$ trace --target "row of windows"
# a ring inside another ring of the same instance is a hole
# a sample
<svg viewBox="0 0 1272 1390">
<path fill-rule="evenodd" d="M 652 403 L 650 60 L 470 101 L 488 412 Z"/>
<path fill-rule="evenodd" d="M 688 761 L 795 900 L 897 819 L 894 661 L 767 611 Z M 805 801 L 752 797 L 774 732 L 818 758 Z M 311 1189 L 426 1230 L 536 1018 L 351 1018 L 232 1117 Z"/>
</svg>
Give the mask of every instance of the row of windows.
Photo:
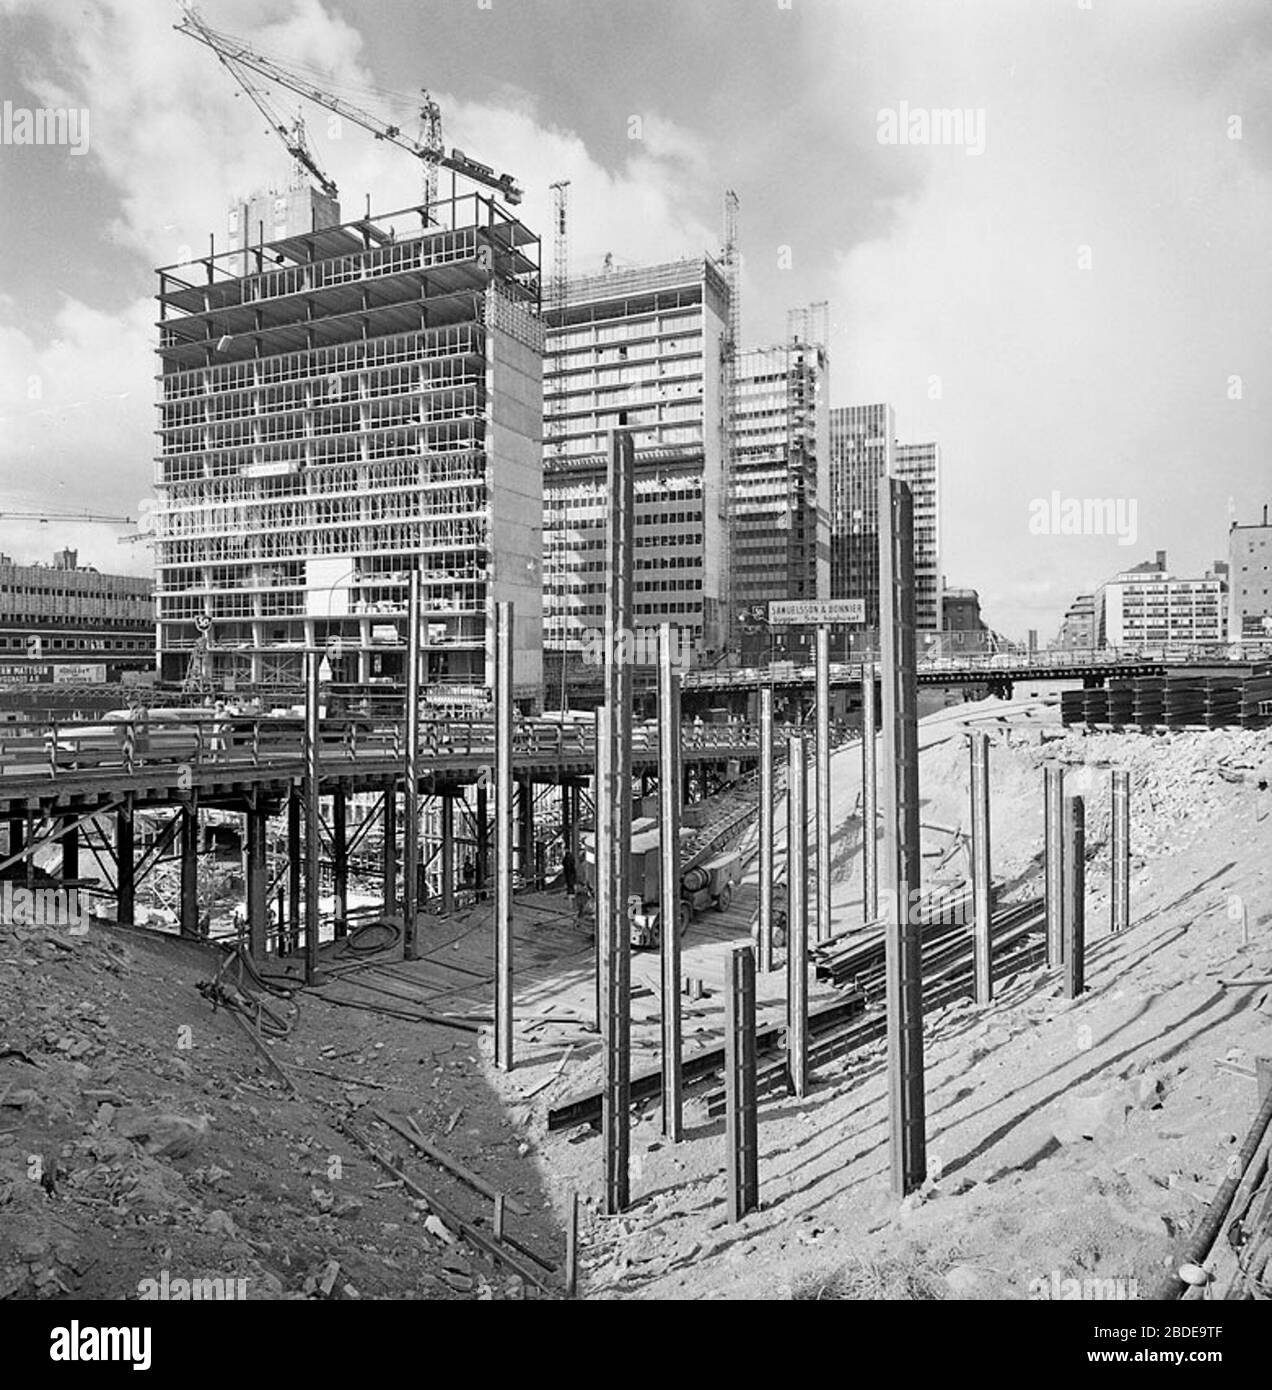
<svg viewBox="0 0 1272 1390">
<path fill-rule="evenodd" d="M 29 635 L 39 640 L 43 649 L 58 651 L 153 650 L 154 639 L 107 639 L 88 637 L 50 638 L 41 634 Z M 0 637 L 0 648 L 26 651 L 29 638 L 24 636 Z"/>
</svg>

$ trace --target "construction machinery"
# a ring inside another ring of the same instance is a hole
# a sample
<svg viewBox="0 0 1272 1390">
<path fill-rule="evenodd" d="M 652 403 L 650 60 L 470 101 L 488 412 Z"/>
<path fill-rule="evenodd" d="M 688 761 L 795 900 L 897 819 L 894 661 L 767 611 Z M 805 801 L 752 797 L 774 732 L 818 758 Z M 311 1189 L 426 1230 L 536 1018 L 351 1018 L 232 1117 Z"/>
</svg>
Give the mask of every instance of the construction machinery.
<svg viewBox="0 0 1272 1390">
<path fill-rule="evenodd" d="M 727 911 L 742 873 L 741 837 L 756 815 L 754 804 L 739 808 L 733 804 L 698 829 L 681 828 L 680 863 L 679 930 L 683 933 L 695 914 L 711 908 L 721 912 Z M 659 909 L 661 836 L 658 821 L 650 816 L 633 820 L 629 852 L 629 892 L 627 913 L 634 948 L 657 948 L 661 941 L 661 926 Z M 581 919 L 595 914 L 595 836 L 587 831 L 580 837 L 582 859 L 578 908 Z"/>
</svg>

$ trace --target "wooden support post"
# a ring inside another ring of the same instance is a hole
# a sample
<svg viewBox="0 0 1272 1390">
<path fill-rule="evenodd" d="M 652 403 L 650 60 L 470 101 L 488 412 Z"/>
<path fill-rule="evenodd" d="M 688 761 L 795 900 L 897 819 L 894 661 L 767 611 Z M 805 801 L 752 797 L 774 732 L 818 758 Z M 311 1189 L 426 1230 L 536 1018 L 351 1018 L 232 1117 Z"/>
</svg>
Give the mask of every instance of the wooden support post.
<svg viewBox="0 0 1272 1390">
<path fill-rule="evenodd" d="M 446 788 L 440 793 L 441 803 L 441 907 L 445 914 L 453 914 L 455 907 L 455 795 L 452 789 Z"/>
<path fill-rule="evenodd" d="M 489 877 L 489 823 L 488 792 L 485 783 L 479 783 L 476 790 L 475 805 L 476 830 L 475 865 L 475 886 L 480 897 L 484 896 Z"/>
<path fill-rule="evenodd" d="M 876 676 L 873 664 L 863 663 L 861 684 L 862 706 L 862 922 L 869 924 L 878 919 L 878 847 L 876 709 Z"/>
<path fill-rule="evenodd" d="M 816 902 L 816 939 L 819 943 L 829 938 L 832 932 L 830 901 L 831 890 L 830 835 L 830 729 L 829 706 L 829 627 L 825 624 L 819 624 L 816 634 L 815 706 L 816 744 L 815 785 L 816 808 L 815 813 L 817 893 Z"/>
<path fill-rule="evenodd" d="M 195 940 L 201 935 L 199 917 L 198 877 L 199 826 L 197 790 L 191 790 L 181 808 L 180 841 L 180 886 L 179 915 L 181 936 Z"/>
<path fill-rule="evenodd" d="M 683 1113 L 681 1066 L 681 1036 L 680 855 L 679 851 L 680 677 L 673 667 L 672 626 L 666 622 L 659 626 L 658 669 L 660 874 L 659 921 L 660 925 L 662 1052 L 662 1131 L 671 1143 L 678 1143 L 682 1137 Z"/>
<path fill-rule="evenodd" d="M 1084 958 L 1085 892 L 1085 818 L 1083 797 L 1073 796 L 1065 800 L 1064 831 L 1064 992 L 1066 998 L 1073 999 L 1085 991 Z"/>
<path fill-rule="evenodd" d="M 774 781 L 773 750 L 773 691 L 771 684 L 760 688 L 759 736 L 760 740 L 760 805 L 759 809 L 758 926 L 759 969 L 768 974 L 774 969 L 773 950 L 774 809 L 773 786 Z"/>
<path fill-rule="evenodd" d="M 60 839 L 61 853 L 61 875 L 63 879 L 77 879 L 79 875 L 79 858 L 80 836 L 79 827 L 75 817 L 62 817 L 62 824 L 64 828 Z"/>
<path fill-rule="evenodd" d="M 124 803 L 116 812 L 115 840 L 117 920 L 122 923 L 133 924 L 135 919 L 135 878 L 133 800 L 131 794 L 125 796 Z"/>
<path fill-rule="evenodd" d="M 920 863 L 913 531 L 913 501 L 910 486 L 894 478 L 880 479 L 880 602 L 883 751 L 883 847 L 880 876 L 885 928 L 891 1184 L 895 1196 L 902 1197 L 922 1184 L 926 1176 L 921 947 L 921 928 L 915 907 L 920 889 Z"/>
<path fill-rule="evenodd" d="M 1129 887 L 1130 865 L 1130 829 L 1129 806 L 1130 800 L 1129 771 L 1113 770 L 1112 775 L 1112 834 L 1111 855 L 1112 865 L 1111 902 L 1111 930 L 1116 933 L 1126 930 L 1130 924 L 1130 902 Z"/>
<path fill-rule="evenodd" d="M 993 1002 L 991 929 L 993 909 L 993 895 L 991 865 L 989 792 L 989 740 L 986 731 L 976 730 L 970 735 L 970 757 L 973 907 L 974 913 L 974 977 L 975 1001 L 979 1006 Z"/>
<path fill-rule="evenodd" d="M 793 1094 L 801 1099 L 806 1094 L 808 1082 L 808 988 L 807 971 L 808 937 L 807 838 L 807 774 L 805 742 L 802 736 L 788 739 L 787 794 L 787 883 L 788 905 L 786 969 L 787 973 L 787 1019 L 786 1044 L 788 1083 Z"/>
<path fill-rule="evenodd" d="M 512 602 L 500 601 L 496 603 L 494 655 L 495 735 L 495 858 L 496 894 L 494 958 L 495 962 L 495 1063 L 501 1070 L 511 1071 L 513 1067 L 513 943 L 512 916 L 513 886 L 512 837 L 513 795 L 512 755 L 512 681 L 514 612 Z"/>
<path fill-rule="evenodd" d="M 334 909 L 334 937 L 338 940 L 346 938 L 348 930 L 348 888 L 349 874 L 347 820 L 347 798 L 344 788 L 336 788 L 332 794 L 332 837 Z"/>
<path fill-rule="evenodd" d="M 246 910 L 248 934 L 248 949 L 253 958 L 259 961 L 265 959 L 269 922 L 267 901 L 268 879 L 266 847 L 267 831 L 267 812 L 263 801 L 258 801 L 247 809 L 245 820 L 245 858 Z"/>
<path fill-rule="evenodd" d="M 1064 768 L 1048 764 L 1045 770 L 1044 802 L 1045 822 L 1045 888 L 1047 963 L 1049 969 L 1058 969 L 1064 961 L 1063 899 L 1064 887 L 1063 829 Z"/>
<path fill-rule="evenodd" d="M 727 1181 L 729 1221 L 736 1222 L 759 1205 L 758 1180 L 758 1139 L 756 1083 L 756 1002 L 755 961 L 750 947 L 742 946 L 730 951 L 726 1003 L 726 1028 L 725 1051 Z"/>
<path fill-rule="evenodd" d="M 382 816 L 382 887 L 383 909 L 386 916 L 395 915 L 398 903 L 397 884 L 396 780 L 390 780 L 384 789 Z"/>
<path fill-rule="evenodd" d="M 288 954 L 299 949 L 301 925 L 303 837 L 302 830 L 302 800 L 300 788 L 294 784 L 289 789 L 287 808 L 288 817 L 287 828 L 288 861 L 287 928 L 284 944 L 280 948 L 280 954 Z"/>
</svg>

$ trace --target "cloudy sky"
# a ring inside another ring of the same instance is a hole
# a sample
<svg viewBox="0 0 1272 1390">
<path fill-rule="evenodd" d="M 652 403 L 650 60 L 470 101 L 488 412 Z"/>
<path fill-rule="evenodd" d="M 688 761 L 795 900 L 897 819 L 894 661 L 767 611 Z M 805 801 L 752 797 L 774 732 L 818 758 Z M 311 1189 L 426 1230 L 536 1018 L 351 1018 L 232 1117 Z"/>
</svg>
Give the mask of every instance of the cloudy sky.
<svg viewBox="0 0 1272 1390">
<path fill-rule="evenodd" d="M 1272 7 L 1260 0 L 276 0 L 204 0 L 206 21 L 313 70 L 315 78 L 415 129 L 411 95 L 426 85 L 442 104 L 447 142 L 514 174 L 525 188 L 524 220 L 547 233 L 551 181 L 570 178 L 572 258 L 576 270 L 719 250 L 722 190 L 739 192 L 744 256 L 743 336 L 749 344 L 780 339 L 790 305 L 830 301 L 832 404 L 891 401 L 902 441 L 936 438 L 944 451 L 942 567 L 951 584 L 976 586 L 995 628 L 1052 635 L 1072 594 L 1163 548 L 1177 573 L 1198 572 L 1225 552 L 1229 519 L 1251 520 L 1272 491 L 1270 379 L 1272 364 Z M 0 150 L 0 511 L 52 508 L 136 515 L 150 488 L 154 417 L 154 269 L 223 239 L 231 196 L 287 177 L 288 156 L 206 48 L 174 32 L 174 0 L 0 0 L 0 102 L 87 111 L 87 150 L 2 143 Z M 346 215 L 418 201 L 417 162 L 308 108 L 309 142 L 341 187 Z M 67 540 L 98 566 L 145 572 L 147 550 L 115 539 L 133 528 L 0 522 L 0 550 L 31 560 Z M 1052 496 L 1135 501 L 1135 538 L 1031 534 L 1031 502 Z M 909 120 L 933 110 L 968 112 L 962 144 L 881 142 L 903 104 Z"/>
</svg>

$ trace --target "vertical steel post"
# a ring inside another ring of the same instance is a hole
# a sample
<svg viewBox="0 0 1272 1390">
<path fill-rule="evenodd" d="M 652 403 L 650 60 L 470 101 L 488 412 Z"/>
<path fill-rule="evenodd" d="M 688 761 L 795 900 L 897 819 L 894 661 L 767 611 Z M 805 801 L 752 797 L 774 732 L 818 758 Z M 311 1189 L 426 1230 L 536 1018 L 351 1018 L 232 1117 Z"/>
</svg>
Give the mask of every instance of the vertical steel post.
<svg viewBox="0 0 1272 1390">
<path fill-rule="evenodd" d="M 135 916 L 135 873 L 134 850 L 133 801 L 131 793 L 124 797 L 124 804 L 116 811 L 115 842 L 116 866 L 116 921 L 127 924 L 133 924 Z"/>
<path fill-rule="evenodd" d="M 349 878 L 346 792 L 343 788 L 336 788 L 332 794 L 332 824 L 334 915 L 334 935 L 337 940 L 346 938 L 348 927 L 348 882 Z"/>
<path fill-rule="evenodd" d="M 993 906 L 991 863 L 989 793 L 989 739 L 986 731 L 976 730 L 970 734 L 970 759 L 973 903 L 974 912 L 975 1000 L 978 1005 L 990 1004 L 993 998 L 991 929 Z"/>
<path fill-rule="evenodd" d="M 878 919 L 878 846 L 876 710 L 876 683 L 875 668 L 870 663 L 863 663 L 861 688 L 862 702 L 862 862 L 863 923 L 872 923 Z"/>
<path fill-rule="evenodd" d="M 788 738 L 787 795 L 787 1017 L 786 1042 L 788 1082 L 793 1094 L 801 1098 L 806 1094 L 808 1079 L 807 1035 L 808 1015 L 807 959 L 808 945 L 807 837 L 807 772 L 805 743 L 802 737 Z"/>
<path fill-rule="evenodd" d="M 578 1245 L 578 1215 L 579 1205 L 577 1191 L 572 1191 L 569 1195 L 567 1214 L 565 1271 L 566 1294 L 569 1299 L 575 1297 L 577 1291 Z"/>
<path fill-rule="evenodd" d="M 828 939 L 832 931 L 830 904 L 831 882 L 830 845 L 830 730 L 829 705 L 829 627 L 820 623 L 816 635 L 816 752 L 815 793 L 817 802 L 815 818 L 817 859 L 817 903 L 816 938 L 819 942 Z"/>
<path fill-rule="evenodd" d="M 383 909 L 386 915 L 395 915 L 397 908 L 397 852 L 396 779 L 389 781 L 384 790 L 382 816 L 383 828 L 382 859 Z"/>
<path fill-rule="evenodd" d="M 512 735 L 513 712 L 512 696 L 514 611 L 510 601 L 495 602 L 494 683 L 495 711 L 495 875 L 496 879 L 495 926 L 495 1062 L 502 1071 L 513 1070 L 513 928 L 512 915 L 513 885 L 512 829 L 513 803 Z"/>
<path fill-rule="evenodd" d="M 756 988 L 754 955 L 748 945 L 730 951 L 726 999 L 726 1036 L 725 1041 L 727 1184 L 729 1221 L 736 1222 L 759 1205 L 758 1182 L 758 1143 L 756 1081 Z"/>
<path fill-rule="evenodd" d="M 412 960 L 417 958 L 417 916 L 419 908 L 419 864 L 420 697 L 421 669 L 422 576 L 417 566 L 410 570 L 408 594 L 406 700 L 405 710 L 403 868 L 402 896 L 403 914 L 404 959 Z"/>
<path fill-rule="evenodd" d="M 1084 802 L 1082 796 L 1073 796 L 1065 800 L 1064 829 L 1064 908 L 1063 912 L 1065 945 L 1064 972 L 1064 992 L 1066 998 L 1073 999 L 1085 991 L 1084 957 L 1085 917 L 1085 821 Z"/>
<path fill-rule="evenodd" d="M 298 949 L 300 940 L 302 892 L 302 802 L 299 787 L 293 783 L 288 791 L 288 815 L 287 832 L 288 854 L 288 893 L 287 910 L 288 922 L 284 945 L 280 947 L 280 954 L 287 954 Z"/>
<path fill-rule="evenodd" d="M 607 734 L 609 722 L 607 707 L 601 704 L 594 710 L 594 771 L 593 775 L 594 835 L 594 854 L 593 899 L 595 915 L 594 928 L 594 980 L 596 1033 L 601 1037 L 603 1050 L 609 1024 L 603 1005 L 604 953 L 608 937 L 603 924 L 610 917 L 612 887 L 605 868 L 610 860 L 610 824 L 604 808 L 608 803 L 608 790 L 611 781 L 610 760 L 612 749 Z"/>
<path fill-rule="evenodd" d="M 1049 764 L 1045 769 L 1044 803 L 1045 819 L 1045 885 L 1047 964 L 1049 969 L 1059 968 L 1064 962 L 1063 904 L 1064 881 L 1062 828 L 1064 797 L 1064 768 Z"/>
<path fill-rule="evenodd" d="M 658 636 L 659 796 L 660 826 L 660 896 L 662 1059 L 662 1130 L 673 1144 L 682 1138 L 681 1024 L 680 865 L 679 844 L 680 814 L 680 674 L 673 669 L 672 629 L 670 623 L 661 623 Z"/>
<path fill-rule="evenodd" d="M 921 1184 L 926 1178 L 921 938 L 916 904 L 920 885 L 915 611 L 912 494 L 908 485 L 891 477 L 880 479 L 880 602 L 883 751 L 883 850 L 879 885 L 883 900 L 886 941 L 887 1012 L 891 1179 L 893 1193 L 900 1198 Z"/>
<path fill-rule="evenodd" d="M 305 770 L 304 777 L 305 811 L 304 823 L 305 831 L 305 951 L 304 974 L 306 984 L 316 983 L 321 915 L 320 808 L 320 717 L 319 666 L 321 655 L 310 651 L 305 658 L 306 693 L 305 726 Z"/>
<path fill-rule="evenodd" d="M 602 938 L 602 1012 L 605 1018 L 602 1124 L 604 1146 L 605 1212 L 612 1215 L 627 1209 L 630 1197 L 630 931 L 627 915 L 631 826 L 631 757 L 632 671 L 628 652 L 632 613 L 634 501 L 634 437 L 629 430 L 610 433 L 607 472 L 609 507 L 606 531 L 605 676 L 606 714 L 603 736 L 609 745 L 604 766 L 609 779 L 601 788 L 597 822 L 607 822 L 606 859 L 597 861 L 598 881 L 603 874 L 608 885 L 608 912 L 598 915 L 598 933 Z"/>
<path fill-rule="evenodd" d="M 765 974 L 773 971 L 773 878 L 774 874 L 773 733 L 773 691 L 771 684 L 761 686 L 759 719 L 760 755 L 759 859 L 758 875 L 759 910 L 758 925 L 759 967 Z"/>
<path fill-rule="evenodd" d="M 1129 771 L 1115 769 L 1112 773 L 1112 839 L 1111 930 L 1116 933 L 1125 930 L 1130 926 L 1129 876 L 1130 872 Z"/>
<path fill-rule="evenodd" d="M 445 788 L 440 792 L 441 802 L 440 828 L 441 838 L 441 908 L 444 913 L 451 914 L 455 906 L 455 853 L 454 834 L 455 820 L 454 816 L 455 798 L 453 789 Z"/>
<path fill-rule="evenodd" d="M 197 790 L 192 789 L 181 809 L 180 836 L 180 936 L 196 939 L 200 935 L 198 885 L 199 820 Z"/>
<path fill-rule="evenodd" d="M 249 952 L 255 960 L 263 960 L 266 953 L 269 920 L 267 898 L 268 888 L 267 847 L 267 812 L 262 800 L 249 806 L 246 816 L 246 844 L 245 867 L 246 909 Z"/>
</svg>

